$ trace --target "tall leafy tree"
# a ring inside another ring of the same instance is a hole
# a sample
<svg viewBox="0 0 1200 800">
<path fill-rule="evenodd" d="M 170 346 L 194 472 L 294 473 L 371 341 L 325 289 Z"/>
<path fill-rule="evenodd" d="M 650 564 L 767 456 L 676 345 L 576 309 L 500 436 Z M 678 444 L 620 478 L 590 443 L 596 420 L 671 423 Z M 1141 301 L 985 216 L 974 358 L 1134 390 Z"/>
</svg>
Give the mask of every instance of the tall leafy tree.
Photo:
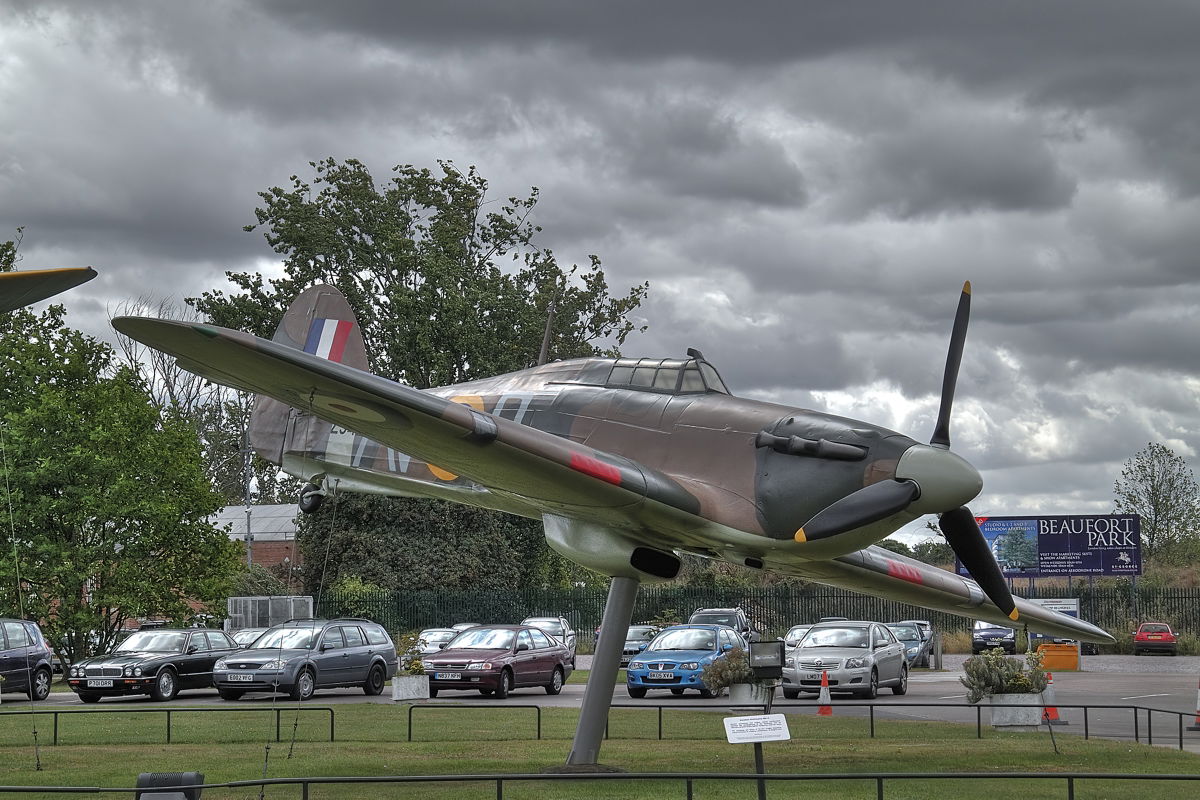
<svg viewBox="0 0 1200 800">
<path fill-rule="evenodd" d="M 16 613 L 42 620 L 61 657 L 70 662 L 97 647 L 107 647 L 126 619 L 151 616 L 178 618 L 191 615 L 194 605 L 220 601 L 239 562 L 237 545 L 206 520 L 222 505 L 205 475 L 196 433 L 183 417 L 164 412 L 150 400 L 141 381 L 129 368 L 116 366 L 111 348 L 64 325 L 62 306 L 54 306 L 40 316 L 21 310 L 0 320 L 0 474 L 5 494 L 4 554 L 0 558 L 0 613 Z"/>
<path fill-rule="evenodd" d="M 259 194 L 262 202 L 248 231 L 260 230 L 283 260 L 284 276 L 266 281 L 259 273 L 229 273 L 228 278 L 240 291 L 227 295 L 217 290 L 187 301 L 217 324 L 271 337 L 292 298 L 314 283 L 332 283 L 347 297 L 360 323 L 374 372 L 418 388 L 445 385 L 525 368 L 537 360 L 550 319 L 549 359 L 597 355 L 603 347 L 618 348 L 639 327 L 630 317 L 645 296 L 648 284 L 631 287 L 623 296 L 611 296 L 599 259 L 592 256 L 586 266 L 561 267 L 551 251 L 534 244 L 539 228 L 531 221 L 539 191 L 497 202 L 487 196 L 488 184 L 473 167 L 464 172 L 446 160 L 435 170 L 397 165 L 389 179 L 380 183 L 359 160 L 311 162 L 314 175 L 309 181 L 293 175 L 289 188 L 274 187 Z M 384 587 L 479 584 L 506 585 L 516 582 L 558 583 L 572 579 L 572 569 L 545 545 L 538 522 L 428 500 L 343 499 L 332 535 L 330 504 L 302 524 L 300 538 L 310 590 L 327 580 L 352 574 Z"/>
<path fill-rule="evenodd" d="M 1149 559 L 1171 557 L 1193 560 L 1200 556 L 1200 491 L 1192 471 L 1181 457 L 1164 444 L 1152 442 L 1125 461 L 1120 477 L 1114 483 L 1114 512 L 1140 515 L 1143 555 Z"/>
</svg>

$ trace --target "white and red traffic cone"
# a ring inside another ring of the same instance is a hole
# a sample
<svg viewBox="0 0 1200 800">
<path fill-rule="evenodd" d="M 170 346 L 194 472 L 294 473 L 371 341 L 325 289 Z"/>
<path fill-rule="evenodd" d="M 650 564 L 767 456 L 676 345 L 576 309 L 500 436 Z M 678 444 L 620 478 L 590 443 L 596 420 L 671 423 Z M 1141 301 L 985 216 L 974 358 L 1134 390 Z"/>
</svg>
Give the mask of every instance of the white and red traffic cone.
<svg viewBox="0 0 1200 800">
<path fill-rule="evenodd" d="M 818 699 L 819 705 L 817 714 L 820 716 L 832 716 L 831 698 L 829 690 L 827 671 L 822 670 L 821 687 Z"/>
<path fill-rule="evenodd" d="M 1198 685 L 1196 709 L 1196 714 L 1194 724 L 1187 727 L 1187 730 L 1192 731 L 1200 731 L 1200 685 Z"/>
<path fill-rule="evenodd" d="M 1049 725 L 1061 725 L 1070 724 L 1065 720 L 1061 719 L 1055 704 L 1055 699 L 1052 674 L 1047 672 L 1047 685 L 1042 694 L 1044 704 L 1043 723 Z"/>
</svg>

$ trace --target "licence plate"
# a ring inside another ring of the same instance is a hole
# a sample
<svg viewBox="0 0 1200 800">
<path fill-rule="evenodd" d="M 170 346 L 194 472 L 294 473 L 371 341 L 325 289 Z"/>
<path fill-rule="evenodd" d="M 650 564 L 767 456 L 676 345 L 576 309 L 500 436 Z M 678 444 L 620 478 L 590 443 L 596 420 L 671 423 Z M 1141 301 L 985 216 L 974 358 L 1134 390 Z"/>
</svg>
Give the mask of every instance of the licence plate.
<svg viewBox="0 0 1200 800">
<path fill-rule="evenodd" d="M 89 679 L 86 685 L 90 688 L 110 688 L 114 686 L 113 679 Z"/>
<path fill-rule="evenodd" d="M 649 672 L 648 678 L 652 680 L 670 680 L 676 678 L 673 672 Z"/>
<path fill-rule="evenodd" d="M 804 680 L 812 680 L 817 681 L 821 680 L 822 674 L 814 672 L 809 672 L 804 674 Z"/>
<path fill-rule="evenodd" d="M 437 672 L 434 676 L 436 680 L 461 680 L 461 673 L 455 672 Z"/>
<path fill-rule="evenodd" d="M 1152 640 L 1162 640 L 1162 635 L 1158 635 L 1154 634 L 1156 635 L 1150 635 L 1148 638 Z"/>
<path fill-rule="evenodd" d="M 229 673 L 226 677 L 227 680 L 233 682 L 249 682 L 254 680 L 253 674 L 247 673 Z"/>
</svg>

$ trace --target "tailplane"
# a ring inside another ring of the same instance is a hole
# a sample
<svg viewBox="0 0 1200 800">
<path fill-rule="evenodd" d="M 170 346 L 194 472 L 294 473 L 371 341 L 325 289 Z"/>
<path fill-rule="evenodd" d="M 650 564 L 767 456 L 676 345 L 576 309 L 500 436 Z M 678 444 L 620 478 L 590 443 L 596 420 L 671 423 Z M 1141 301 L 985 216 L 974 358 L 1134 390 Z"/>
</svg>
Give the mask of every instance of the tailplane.
<svg viewBox="0 0 1200 800">
<path fill-rule="evenodd" d="M 302 292 L 285 312 L 272 341 L 363 370 L 369 369 L 363 336 L 347 300 L 337 288 L 329 285 L 317 285 Z M 284 452 L 305 453 L 323 450 L 332 430 L 332 424 L 266 396 L 258 395 L 252 412 L 248 432 L 249 444 L 261 457 L 273 463 L 282 465 Z"/>
</svg>

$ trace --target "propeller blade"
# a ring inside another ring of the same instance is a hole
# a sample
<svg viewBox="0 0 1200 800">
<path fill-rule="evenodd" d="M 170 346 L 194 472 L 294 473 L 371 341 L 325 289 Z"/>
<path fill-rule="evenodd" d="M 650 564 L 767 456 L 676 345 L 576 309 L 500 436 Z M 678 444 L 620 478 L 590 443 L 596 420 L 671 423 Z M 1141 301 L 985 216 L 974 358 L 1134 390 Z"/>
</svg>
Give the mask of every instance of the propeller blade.
<svg viewBox="0 0 1200 800">
<path fill-rule="evenodd" d="M 820 511 L 795 533 L 796 541 L 803 542 L 824 539 L 883 519 L 903 510 L 920 495 L 920 488 L 914 481 L 887 479 L 860 489 L 836 501 Z"/>
<path fill-rule="evenodd" d="M 969 280 L 963 286 L 953 328 L 945 368 L 939 412 L 934 432 L 930 440 L 931 445 L 944 448 L 950 448 L 949 423 L 959 369 L 969 321 L 971 288 Z"/>
<path fill-rule="evenodd" d="M 958 558 L 990 600 L 1005 614 L 1015 622 L 1018 617 L 1018 612 L 1004 576 L 970 510 L 964 506 L 942 514 L 938 521 L 947 541 Z"/>
</svg>

